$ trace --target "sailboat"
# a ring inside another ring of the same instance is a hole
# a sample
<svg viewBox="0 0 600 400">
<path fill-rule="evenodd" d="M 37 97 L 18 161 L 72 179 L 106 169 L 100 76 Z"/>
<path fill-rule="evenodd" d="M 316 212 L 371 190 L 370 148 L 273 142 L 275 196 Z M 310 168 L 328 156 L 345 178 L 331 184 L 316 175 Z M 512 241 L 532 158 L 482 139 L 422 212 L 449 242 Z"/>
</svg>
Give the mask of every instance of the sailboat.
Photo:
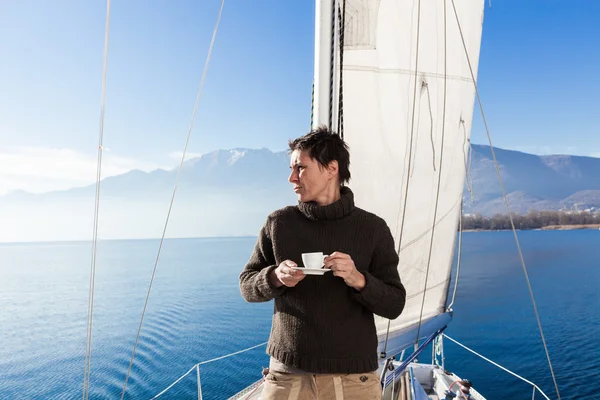
<svg viewBox="0 0 600 400">
<path fill-rule="evenodd" d="M 317 0 L 315 10 L 315 48 L 312 128 L 325 124 L 349 144 L 351 152 L 352 187 L 357 206 L 375 213 L 385 219 L 394 236 L 399 256 L 399 273 L 407 292 L 406 306 L 401 316 L 394 320 L 375 317 L 379 341 L 380 373 L 384 399 L 443 399 L 460 398 L 485 399 L 469 382 L 446 370 L 443 359 L 443 332 L 452 320 L 453 311 L 448 301 L 455 244 L 461 212 L 476 88 L 476 81 L 484 13 L 484 1 L 354 0 Z M 232 398 L 237 399 L 260 399 L 261 380 Z M 417 358 L 429 344 L 435 349 L 431 365 L 418 363 Z M 404 359 L 406 350 L 412 350 L 411 356 Z"/>
<path fill-rule="evenodd" d="M 377 317 L 379 368 L 384 399 L 447 399 L 458 398 L 485 399 L 468 381 L 445 369 L 443 355 L 444 331 L 452 321 L 453 311 L 449 298 L 453 257 L 461 214 L 475 96 L 485 0 L 439 1 L 411 0 L 316 0 L 313 100 L 311 127 L 326 125 L 349 144 L 351 152 L 352 187 L 356 205 L 384 218 L 393 233 L 399 257 L 399 273 L 407 292 L 406 306 L 402 314 L 394 321 Z M 259 380 L 231 398 L 248 400 L 260 398 L 263 381 Z M 198 377 L 198 397 L 201 398 L 200 365 L 217 359 L 198 364 L 154 398 L 158 398 L 195 369 Z M 431 363 L 420 363 L 418 358 L 430 344 L 434 350 Z M 532 384 L 535 396 L 536 390 L 549 399 L 536 385 Z"/>
<path fill-rule="evenodd" d="M 402 315 L 394 320 L 375 317 L 379 341 L 380 368 L 385 398 L 425 398 L 429 395 L 445 398 L 446 392 L 463 390 L 475 399 L 484 399 L 467 382 L 444 370 L 441 364 L 424 365 L 411 363 L 427 345 L 436 339 L 441 344 L 441 334 L 452 320 L 452 311 L 447 305 L 456 235 L 461 209 L 465 171 L 475 92 L 473 76 L 477 73 L 484 9 L 484 1 L 352 0 L 317 0 L 315 18 L 314 96 L 312 126 L 327 125 L 350 145 L 353 177 L 351 183 L 357 206 L 375 213 L 385 219 L 394 235 L 399 257 L 399 273 L 407 292 L 407 302 Z M 417 346 L 409 360 L 400 361 L 393 359 L 412 346 Z M 254 393 L 241 394 L 234 398 L 244 399 L 259 398 L 258 388 Z"/>
</svg>

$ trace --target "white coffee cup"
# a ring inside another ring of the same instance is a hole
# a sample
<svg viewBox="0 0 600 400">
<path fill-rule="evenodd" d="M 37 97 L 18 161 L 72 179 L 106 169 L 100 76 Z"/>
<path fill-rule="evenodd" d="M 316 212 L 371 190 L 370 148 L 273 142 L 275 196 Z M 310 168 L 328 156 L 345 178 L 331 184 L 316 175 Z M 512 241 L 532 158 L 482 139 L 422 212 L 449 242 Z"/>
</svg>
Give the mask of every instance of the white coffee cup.
<svg viewBox="0 0 600 400">
<path fill-rule="evenodd" d="M 315 252 L 311 253 L 302 253 L 302 260 L 305 268 L 318 269 L 322 268 L 324 265 L 324 259 L 329 256 L 325 255 L 321 252 Z"/>
</svg>

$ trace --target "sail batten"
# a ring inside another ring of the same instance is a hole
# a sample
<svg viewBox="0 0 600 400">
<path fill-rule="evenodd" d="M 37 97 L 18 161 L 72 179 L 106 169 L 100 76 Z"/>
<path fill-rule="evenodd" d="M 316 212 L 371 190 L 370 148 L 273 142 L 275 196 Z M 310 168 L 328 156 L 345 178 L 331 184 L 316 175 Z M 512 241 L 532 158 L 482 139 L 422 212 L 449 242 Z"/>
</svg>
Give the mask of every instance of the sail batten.
<svg viewBox="0 0 600 400">
<path fill-rule="evenodd" d="M 444 13 L 444 3 L 413 0 L 346 0 L 343 59 L 343 137 L 350 146 L 353 178 L 350 184 L 355 194 L 357 205 L 384 218 L 395 238 L 400 260 L 399 273 L 407 291 L 407 305 L 402 315 L 390 323 L 390 332 L 398 331 L 441 314 L 445 309 L 465 174 L 465 162 L 473 112 L 474 86 L 456 20 L 450 12 Z M 456 3 L 457 11 L 474 71 L 476 75 L 481 37 L 484 4 L 482 0 Z M 315 68 L 315 82 L 319 82 L 322 88 L 315 96 L 315 107 L 321 109 L 332 103 L 336 116 L 339 84 L 324 77 L 326 63 L 320 62 Z M 324 55 L 324 47 L 338 42 L 335 38 L 322 36 L 323 28 L 317 28 L 318 53 Z M 332 0 L 322 0 L 316 4 L 322 15 L 332 10 Z M 388 320 L 381 319 L 376 322 L 380 333 L 387 333 Z M 321 113 L 315 120 L 315 125 L 330 124 Z M 340 74 L 337 55 L 333 63 L 334 77 Z M 447 9 L 451 11 L 451 0 L 445 0 Z"/>
</svg>

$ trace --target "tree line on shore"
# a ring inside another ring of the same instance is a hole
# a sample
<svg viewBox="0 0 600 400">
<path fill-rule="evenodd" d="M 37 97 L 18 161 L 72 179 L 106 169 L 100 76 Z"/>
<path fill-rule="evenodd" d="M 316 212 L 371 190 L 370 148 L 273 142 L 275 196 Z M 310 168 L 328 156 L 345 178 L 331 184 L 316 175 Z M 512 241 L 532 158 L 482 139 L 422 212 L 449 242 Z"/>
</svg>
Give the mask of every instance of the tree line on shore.
<svg viewBox="0 0 600 400">
<path fill-rule="evenodd" d="M 548 226 L 585 225 L 600 224 L 600 212 L 584 212 L 562 211 L 530 211 L 524 215 L 512 214 L 513 221 L 516 229 L 537 229 Z M 497 214 L 490 217 L 483 216 L 480 214 L 465 214 L 462 218 L 462 229 L 465 230 L 469 229 L 494 230 L 512 229 L 508 215 Z"/>
</svg>

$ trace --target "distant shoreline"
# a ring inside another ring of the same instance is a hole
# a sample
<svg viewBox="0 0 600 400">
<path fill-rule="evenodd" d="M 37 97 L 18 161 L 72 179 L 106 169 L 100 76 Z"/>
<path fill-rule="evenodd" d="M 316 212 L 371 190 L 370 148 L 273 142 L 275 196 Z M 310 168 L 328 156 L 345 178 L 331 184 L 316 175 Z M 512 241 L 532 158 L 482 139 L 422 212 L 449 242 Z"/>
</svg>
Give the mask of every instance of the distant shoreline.
<svg viewBox="0 0 600 400">
<path fill-rule="evenodd" d="M 517 228 L 518 231 L 525 230 L 544 230 L 548 231 L 553 230 L 559 230 L 563 231 L 572 230 L 580 230 L 589 229 L 596 230 L 600 229 L 600 224 L 582 224 L 578 225 L 550 225 L 537 228 L 525 229 Z M 463 229 L 463 232 L 471 232 L 494 231 L 507 231 L 511 229 L 505 229 L 483 228 L 478 228 L 476 229 Z"/>
<path fill-rule="evenodd" d="M 600 229 L 600 224 L 582 224 L 576 225 L 551 225 L 539 228 L 541 230 L 570 230 L 591 229 Z"/>
<path fill-rule="evenodd" d="M 592 229 L 600 229 L 600 213 L 596 210 L 593 212 L 587 210 L 585 211 L 531 211 L 523 215 L 518 214 L 506 215 L 497 214 L 493 216 L 484 216 L 480 214 L 466 214 L 462 216 L 462 225 L 463 231 L 488 231 L 511 230 L 513 226 L 519 230 L 569 230 Z"/>
</svg>

